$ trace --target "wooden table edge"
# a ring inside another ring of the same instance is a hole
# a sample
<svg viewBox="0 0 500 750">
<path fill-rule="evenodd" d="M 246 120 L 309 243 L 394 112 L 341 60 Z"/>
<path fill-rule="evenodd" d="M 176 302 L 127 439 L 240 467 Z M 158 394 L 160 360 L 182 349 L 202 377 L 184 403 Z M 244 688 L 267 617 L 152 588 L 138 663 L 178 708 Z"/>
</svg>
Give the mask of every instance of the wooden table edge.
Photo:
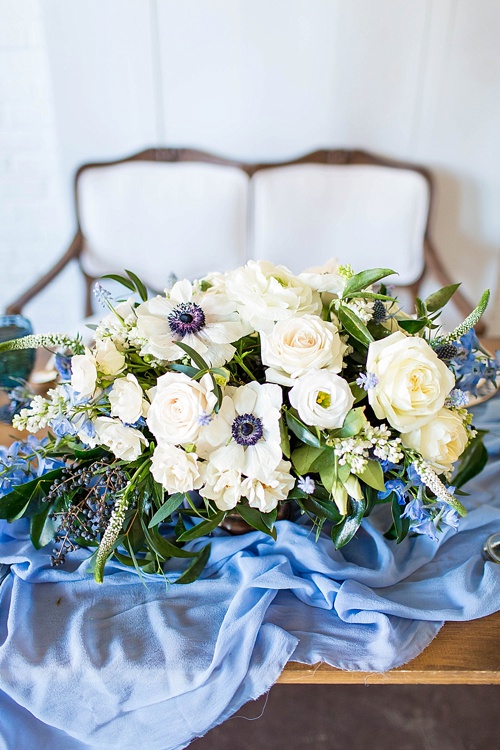
<svg viewBox="0 0 500 750">
<path fill-rule="evenodd" d="M 277 681 L 278 684 L 362 684 L 366 685 L 381 684 L 387 685 L 398 684 L 475 685 L 487 685 L 500 684 L 500 671 L 484 671 L 444 670 L 420 670 L 405 668 L 401 668 L 384 672 L 345 671 L 322 664 L 310 666 L 290 662 Z"/>
</svg>

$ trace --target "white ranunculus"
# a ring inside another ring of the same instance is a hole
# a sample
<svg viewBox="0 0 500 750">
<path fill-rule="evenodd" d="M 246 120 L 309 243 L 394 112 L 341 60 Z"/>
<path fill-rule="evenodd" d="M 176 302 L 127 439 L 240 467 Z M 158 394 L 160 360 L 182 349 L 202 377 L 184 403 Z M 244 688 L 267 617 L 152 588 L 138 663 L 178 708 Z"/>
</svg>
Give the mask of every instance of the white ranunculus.
<svg viewBox="0 0 500 750">
<path fill-rule="evenodd" d="M 201 486 L 202 482 L 198 457 L 195 453 L 189 453 L 173 445 L 158 445 L 154 451 L 152 459 L 151 472 L 155 480 L 165 488 L 168 493 L 186 492 L 197 489 Z"/>
<path fill-rule="evenodd" d="M 71 384 L 74 390 L 81 398 L 90 397 L 94 394 L 96 386 L 97 376 L 97 370 L 95 358 L 86 347 L 84 355 L 74 355 L 71 360 Z"/>
<path fill-rule="evenodd" d="M 132 461 L 138 458 L 142 452 L 144 446 L 149 445 L 146 437 L 137 429 L 123 425 L 122 421 L 108 417 L 97 417 L 93 422 L 99 444 L 103 445 L 109 448 L 117 458 L 127 461 Z"/>
<path fill-rule="evenodd" d="M 449 471 L 465 449 L 468 441 L 468 435 L 461 418 L 451 410 L 443 408 L 434 416 L 432 420 L 424 425 L 401 436 L 403 444 L 407 447 L 416 451 L 439 473 Z"/>
<path fill-rule="evenodd" d="M 255 381 L 240 387 L 227 387 L 219 412 L 203 431 L 203 441 L 197 444 L 197 450 L 203 450 L 202 456 L 209 456 L 210 460 L 219 471 L 237 468 L 244 475 L 265 480 L 269 473 L 275 470 L 282 458 L 279 424 L 282 395 L 281 388 L 274 384 L 260 384 Z"/>
<path fill-rule="evenodd" d="M 331 372 L 337 373 L 341 372 L 346 346 L 341 339 L 336 326 L 328 321 L 323 321 L 319 316 L 306 315 L 277 322 L 269 334 L 261 334 L 262 361 L 267 366 L 266 377 L 268 381 L 291 386 L 296 379 L 311 370 L 326 369 Z"/>
<path fill-rule="evenodd" d="M 316 426 L 322 429 L 332 429 L 341 427 L 347 415 L 354 403 L 354 398 L 347 382 L 338 375 L 324 370 L 310 371 L 298 379 L 289 393 L 290 403 L 297 409 L 299 416 L 304 423 L 311 426 Z"/>
<path fill-rule="evenodd" d="M 269 474 L 264 481 L 254 478 L 247 478 L 243 480 L 241 488 L 242 495 L 246 497 L 250 506 L 256 508 L 265 513 L 269 512 L 275 509 L 280 501 L 285 500 L 295 484 L 295 479 L 290 473 L 291 464 L 286 461 L 281 461 L 277 468 Z"/>
<path fill-rule="evenodd" d="M 267 261 L 249 261 L 246 265 L 226 274 L 226 293 L 236 304 L 241 315 L 256 330 L 269 332 L 274 322 L 294 316 L 309 314 L 320 314 L 322 307 L 321 299 L 318 293 L 284 266 L 277 266 Z"/>
<path fill-rule="evenodd" d="M 336 295 L 340 295 L 345 287 L 346 281 L 338 272 L 339 263 L 337 259 L 331 259 L 322 266 L 312 267 L 299 274 L 299 278 L 318 292 L 328 292 Z"/>
<path fill-rule="evenodd" d="M 94 353 L 98 371 L 106 377 L 113 377 L 119 374 L 125 368 L 125 358 L 122 352 L 117 349 L 111 338 L 107 338 L 103 340 L 96 342 Z"/>
<path fill-rule="evenodd" d="M 113 386 L 109 394 L 109 398 L 111 409 L 111 415 L 118 418 L 123 422 L 129 424 L 134 424 L 140 418 L 147 415 L 149 404 L 144 398 L 143 390 L 139 384 L 135 375 L 128 373 L 125 377 L 119 378 L 114 381 Z"/>
<path fill-rule="evenodd" d="M 438 357 L 424 339 L 417 337 L 409 337 L 400 332 L 396 332 L 385 338 L 371 343 L 368 350 L 366 370 L 377 378 L 377 385 L 368 391 L 368 401 L 379 419 L 386 419 L 392 427 L 403 433 L 416 429 L 430 422 L 443 406 L 447 396 L 455 385 L 455 378 L 449 369 Z"/>
<path fill-rule="evenodd" d="M 150 391 L 151 403 L 147 418 L 147 423 L 159 444 L 166 444 L 185 445 L 196 442 L 201 429 L 209 420 L 217 400 L 213 392 L 213 380 L 207 373 L 198 382 L 182 373 L 169 372 L 157 379 L 157 386 Z"/>
<path fill-rule="evenodd" d="M 214 501 L 219 510 L 227 511 L 233 509 L 241 498 L 241 490 L 242 476 L 240 471 L 236 468 L 219 469 L 209 461 L 204 464 L 203 479 L 204 485 L 199 491 L 201 496 Z"/>
</svg>

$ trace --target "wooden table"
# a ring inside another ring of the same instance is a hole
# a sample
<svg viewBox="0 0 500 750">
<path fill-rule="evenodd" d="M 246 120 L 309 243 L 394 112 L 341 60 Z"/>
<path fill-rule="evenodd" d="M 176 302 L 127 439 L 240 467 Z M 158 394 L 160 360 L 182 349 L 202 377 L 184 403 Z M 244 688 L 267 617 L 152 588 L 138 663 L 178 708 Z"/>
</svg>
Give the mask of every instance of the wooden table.
<svg viewBox="0 0 500 750">
<path fill-rule="evenodd" d="M 343 671 L 324 664 L 312 666 L 289 662 L 277 682 L 291 684 L 458 684 L 500 684 L 500 611 L 490 616 L 478 620 L 466 622 L 447 622 L 426 650 L 406 665 L 384 673 Z M 13 439 L 23 438 L 23 434 L 19 433 L 11 426 L 0 423 L 0 444 L 8 445 Z M 498 347 L 498 340 L 488 347 L 493 350 Z"/>
</svg>

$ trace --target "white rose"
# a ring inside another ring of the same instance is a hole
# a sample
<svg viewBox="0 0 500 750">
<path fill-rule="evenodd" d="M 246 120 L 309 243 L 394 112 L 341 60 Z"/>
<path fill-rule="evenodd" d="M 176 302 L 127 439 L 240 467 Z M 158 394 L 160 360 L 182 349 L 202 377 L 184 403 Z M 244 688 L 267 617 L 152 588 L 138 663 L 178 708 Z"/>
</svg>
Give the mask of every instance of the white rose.
<svg viewBox="0 0 500 750">
<path fill-rule="evenodd" d="M 468 441 L 468 436 L 462 420 L 456 413 L 444 407 L 426 424 L 401 436 L 403 444 L 407 447 L 416 451 L 439 473 L 449 471 L 465 449 Z"/>
<path fill-rule="evenodd" d="M 207 374 L 198 381 L 193 380 L 183 373 L 167 373 L 157 379 L 157 386 L 150 391 L 152 400 L 147 419 L 148 426 L 159 442 L 180 445 L 184 445 L 195 442 L 203 425 L 208 422 L 217 400 L 213 392 L 213 383 L 211 377 Z"/>
<path fill-rule="evenodd" d="M 71 384 L 74 390 L 83 398 L 92 396 L 95 390 L 97 378 L 97 371 L 95 358 L 86 347 L 84 355 L 74 355 L 71 360 Z"/>
<path fill-rule="evenodd" d="M 294 380 L 311 370 L 319 370 L 323 368 L 338 374 L 341 370 L 346 346 L 342 341 L 335 325 L 315 315 L 305 315 L 286 319 L 276 323 L 271 333 L 261 335 L 262 362 L 268 367 L 266 377 L 268 381 L 286 385 L 293 385 Z"/>
<path fill-rule="evenodd" d="M 204 485 L 199 491 L 201 496 L 214 501 L 219 510 L 227 511 L 233 509 L 241 498 L 241 490 L 242 476 L 240 471 L 236 468 L 220 469 L 216 467 L 213 463 L 207 461 L 204 465 L 203 479 Z"/>
<path fill-rule="evenodd" d="M 340 295 L 345 287 L 346 281 L 338 272 L 339 262 L 335 259 L 331 259 L 322 266 L 308 268 L 297 277 L 319 292 L 328 292 L 336 295 Z"/>
<path fill-rule="evenodd" d="M 144 399 L 144 395 L 135 375 L 129 373 L 125 377 L 116 379 L 109 394 L 109 399 L 111 407 L 111 415 L 119 418 L 123 422 L 129 424 L 134 424 L 140 417 L 146 416 L 149 403 Z"/>
<path fill-rule="evenodd" d="M 245 265 L 226 275 L 226 295 L 235 302 L 241 315 L 256 330 L 270 331 L 274 322 L 298 315 L 311 314 L 319 314 L 323 306 L 318 293 L 284 266 L 277 266 L 267 261 L 250 261 Z"/>
<path fill-rule="evenodd" d="M 291 464 L 286 461 L 281 461 L 277 468 L 267 476 L 265 482 L 254 478 L 247 478 L 242 482 L 241 491 L 242 495 L 246 497 L 250 506 L 257 508 L 262 512 L 267 513 L 275 509 L 280 501 L 285 500 L 295 484 L 295 480 L 290 473 Z"/>
<path fill-rule="evenodd" d="M 94 426 L 99 443 L 109 448 L 116 457 L 128 461 L 132 461 L 139 457 L 143 450 L 143 446 L 147 446 L 148 442 L 144 435 L 138 430 L 124 425 L 118 420 L 108 417 L 97 417 L 94 421 Z"/>
<path fill-rule="evenodd" d="M 444 404 L 446 397 L 455 385 L 454 376 L 448 368 L 438 357 L 424 339 L 417 337 L 409 337 L 399 331 L 381 340 L 371 343 L 369 347 L 366 367 L 368 373 L 374 374 L 378 381 L 376 386 L 368 390 L 368 401 L 379 419 L 386 419 L 392 427 L 403 433 L 416 429 L 431 421 Z"/>
<path fill-rule="evenodd" d="M 188 453 L 183 450 L 172 445 L 158 445 L 155 450 L 152 459 L 151 472 L 155 480 L 159 483 L 171 494 L 179 492 L 186 492 L 200 488 L 202 481 L 198 459 L 196 453 Z"/>
<path fill-rule="evenodd" d="M 125 356 L 118 350 L 113 342 L 109 337 L 104 340 L 97 342 L 94 354 L 98 370 L 105 376 L 114 376 L 120 373 L 125 368 Z"/>
<path fill-rule="evenodd" d="M 298 379 L 289 393 L 290 402 L 297 410 L 301 419 L 305 424 L 318 427 L 322 429 L 332 429 L 342 427 L 344 420 L 354 403 L 354 398 L 347 382 L 337 374 L 331 373 L 326 370 L 319 370 L 310 372 Z"/>
</svg>

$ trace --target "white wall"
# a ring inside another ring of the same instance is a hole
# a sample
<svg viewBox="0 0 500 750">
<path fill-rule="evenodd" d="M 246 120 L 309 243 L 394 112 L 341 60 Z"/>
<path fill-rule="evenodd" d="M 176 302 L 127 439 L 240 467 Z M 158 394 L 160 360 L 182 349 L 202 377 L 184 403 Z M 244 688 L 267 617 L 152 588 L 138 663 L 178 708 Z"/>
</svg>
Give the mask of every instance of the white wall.
<svg viewBox="0 0 500 750">
<path fill-rule="evenodd" d="M 54 234 L 51 250 L 65 230 L 55 230 L 57 212 L 69 216 L 71 174 L 80 162 L 119 156 L 155 143 L 192 146 L 250 160 L 278 160 L 323 146 L 355 146 L 429 165 L 436 175 L 437 191 L 432 233 L 448 268 L 472 297 L 477 298 L 484 287 L 491 286 L 497 298 L 489 313 L 490 331 L 500 334 L 500 296 L 497 290 L 500 253 L 500 45 L 500 3 L 496 0 L 221 0 L 55 0 L 0 2 L 1 27 L 14 7 L 20 15 L 39 5 L 47 44 L 38 48 L 40 68 L 48 61 L 50 74 L 43 101 L 49 116 L 43 127 L 53 132 L 64 190 L 45 217 Z M 50 260 L 47 246 L 38 235 L 24 252 L 33 257 L 33 273 Z M 29 103 L 32 95 L 14 84 L 15 95 Z M 68 289 L 66 296 L 71 316 L 77 302 Z M 15 243 L 18 223 L 8 222 Z M 54 174 L 47 166 L 47 177 L 55 184 Z M 7 247 L 0 234 L 0 251 Z M 19 153 L 15 143 L 8 153 Z M 31 207 L 28 215 L 39 216 Z"/>
</svg>

